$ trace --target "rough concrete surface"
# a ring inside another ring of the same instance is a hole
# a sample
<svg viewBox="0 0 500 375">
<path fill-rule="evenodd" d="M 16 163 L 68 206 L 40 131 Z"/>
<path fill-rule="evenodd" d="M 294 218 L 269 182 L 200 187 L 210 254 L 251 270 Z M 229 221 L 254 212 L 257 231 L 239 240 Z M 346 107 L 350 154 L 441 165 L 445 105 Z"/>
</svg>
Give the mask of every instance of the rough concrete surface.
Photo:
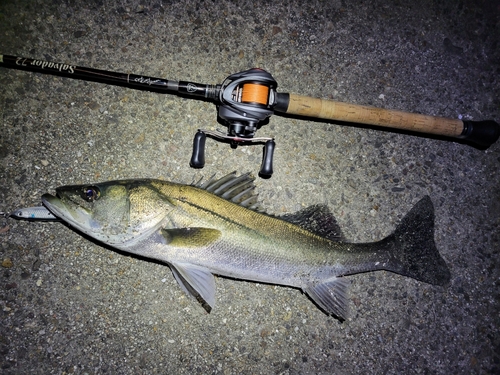
<svg viewBox="0 0 500 375">
<path fill-rule="evenodd" d="M 0 362 L 2 374 L 488 374 L 500 372 L 499 302 L 500 142 L 485 150 L 442 139 L 275 115 L 256 135 L 276 137 L 274 177 L 256 180 L 262 203 L 271 214 L 289 213 L 318 202 L 327 204 L 335 214 L 347 240 L 359 243 L 386 237 L 420 198 L 429 194 L 436 210 L 435 241 L 453 276 L 448 287 L 437 287 L 384 271 L 351 276 L 350 318 L 343 323 L 324 314 L 299 290 L 217 277 L 216 308 L 209 314 L 179 288 L 167 266 L 112 250 L 90 241 L 58 222 L 29 222 L 0 218 L 0 291 L 1 309 Z M 346 1 L 289 1 L 35 0 L 25 1 L 3 0 L 0 4 L 0 53 L 164 78 L 216 84 L 232 73 L 255 67 L 267 69 L 279 83 L 278 91 L 446 117 L 477 120 L 500 119 L 500 2 L 491 0 Z M 221 175 L 234 171 L 258 173 L 262 146 L 236 147 L 207 139 L 207 164 L 201 171 L 189 167 L 193 136 L 198 128 L 219 129 L 213 103 L 0 67 L 0 211 L 41 204 L 40 196 L 61 185 L 127 178 L 152 177 L 187 183 L 202 176 Z"/>
</svg>

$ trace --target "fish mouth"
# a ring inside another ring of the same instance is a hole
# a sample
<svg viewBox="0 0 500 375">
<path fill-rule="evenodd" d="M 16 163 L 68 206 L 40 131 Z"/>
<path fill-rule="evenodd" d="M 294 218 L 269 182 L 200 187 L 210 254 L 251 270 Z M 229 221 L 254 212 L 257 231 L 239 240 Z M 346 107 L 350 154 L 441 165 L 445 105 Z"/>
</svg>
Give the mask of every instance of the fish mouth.
<svg viewBox="0 0 500 375">
<path fill-rule="evenodd" d="M 93 220 L 89 212 L 84 208 L 75 204 L 66 204 L 64 198 L 61 198 L 58 191 L 56 196 L 49 194 L 43 194 L 41 198 L 44 206 L 56 216 L 85 233 L 90 235 L 95 231 L 99 230 L 102 227 L 94 220 Z"/>
<path fill-rule="evenodd" d="M 61 200 L 57 197 L 50 194 L 43 194 L 41 198 L 42 200 L 43 205 L 49 209 L 52 213 L 58 216 L 66 216 L 66 210 Z"/>
</svg>

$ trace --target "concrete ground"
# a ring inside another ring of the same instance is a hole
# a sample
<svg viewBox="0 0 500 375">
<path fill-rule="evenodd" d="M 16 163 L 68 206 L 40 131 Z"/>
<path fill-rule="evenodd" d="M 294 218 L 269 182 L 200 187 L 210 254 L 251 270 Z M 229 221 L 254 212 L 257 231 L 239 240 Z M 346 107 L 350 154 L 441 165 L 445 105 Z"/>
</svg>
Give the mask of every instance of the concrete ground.
<svg viewBox="0 0 500 375">
<path fill-rule="evenodd" d="M 3 374 L 479 374 L 500 373 L 499 301 L 500 141 L 484 151 L 459 142 L 335 123 L 274 115 L 258 132 L 258 136 L 274 136 L 277 144 L 273 178 L 256 180 L 263 206 L 272 214 L 288 213 L 321 202 L 331 207 L 348 241 L 368 243 L 390 234 L 400 220 L 422 196 L 430 195 L 436 210 L 435 242 L 453 275 L 449 287 L 437 287 L 384 271 L 351 276 L 350 318 L 343 323 L 324 314 L 299 290 L 217 277 L 216 306 L 209 315 L 180 289 L 167 266 L 114 251 L 90 241 L 58 222 L 29 222 L 0 218 L 0 303 L 0 367 Z M 230 74 L 254 67 L 266 68 L 279 83 L 278 91 L 439 116 L 477 120 L 500 119 L 500 2 L 491 0 L 344 1 L 175 1 L 147 0 L 93 1 L 5 0 L 0 3 L 0 53 L 162 78 L 217 84 Z M 223 175 L 232 171 L 258 173 L 262 146 L 232 148 L 208 139 L 206 168 L 197 171 L 189 166 L 193 136 L 198 128 L 219 129 L 213 103 L 0 67 L 0 212 L 41 204 L 40 196 L 60 185 L 142 177 L 158 178 L 187 183 L 202 176 Z"/>
</svg>

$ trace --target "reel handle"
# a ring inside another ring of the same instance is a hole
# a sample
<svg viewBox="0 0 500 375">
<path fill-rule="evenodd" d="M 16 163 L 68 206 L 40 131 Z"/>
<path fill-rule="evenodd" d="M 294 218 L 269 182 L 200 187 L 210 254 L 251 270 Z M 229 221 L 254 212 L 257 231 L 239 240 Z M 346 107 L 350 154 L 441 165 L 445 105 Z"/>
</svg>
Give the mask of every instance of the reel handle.
<svg viewBox="0 0 500 375">
<path fill-rule="evenodd" d="M 205 149 L 206 135 L 202 130 L 198 130 L 194 137 L 193 144 L 193 151 L 192 156 L 190 162 L 190 167 L 199 169 L 204 167 L 205 163 Z"/>
<path fill-rule="evenodd" d="M 191 167 L 199 169 L 204 167 L 205 163 L 205 146 L 207 135 L 218 140 L 229 141 L 236 147 L 239 143 L 260 142 L 265 142 L 262 162 L 259 174 L 262 178 L 270 178 L 273 173 L 273 158 L 275 143 L 272 138 L 250 138 L 246 139 L 233 136 L 226 135 L 222 132 L 198 129 L 193 141 L 193 151 L 190 163 Z"/>
<path fill-rule="evenodd" d="M 263 158 L 259 174 L 262 178 L 269 178 L 272 176 L 273 172 L 273 156 L 274 152 L 275 144 L 274 140 L 269 140 L 265 143 L 263 151 Z"/>
</svg>

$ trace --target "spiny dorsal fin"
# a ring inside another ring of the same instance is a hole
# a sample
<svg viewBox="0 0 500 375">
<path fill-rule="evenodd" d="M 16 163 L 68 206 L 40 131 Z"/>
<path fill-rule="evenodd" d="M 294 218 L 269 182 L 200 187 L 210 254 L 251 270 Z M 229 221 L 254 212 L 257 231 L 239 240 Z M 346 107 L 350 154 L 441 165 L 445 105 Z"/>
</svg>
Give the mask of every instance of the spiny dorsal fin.
<svg viewBox="0 0 500 375">
<path fill-rule="evenodd" d="M 286 214 L 279 217 L 280 218 L 305 229 L 321 237 L 334 241 L 340 241 L 344 239 L 342 232 L 335 218 L 327 206 L 318 204 L 311 206 L 292 214 Z"/>
<path fill-rule="evenodd" d="M 201 180 L 193 186 L 203 189 L 229 201 L 240 205 L 246 208 L 261 212 L 264 211 L 259 202 L 258 201 L 258 195 L 254 191 L 255 187 L 254 182 L 255 178 L 248 173 L 236 177 L 236 171 L 216 180 L 213 175 L 208 181 L 202 183 Z"/>
<path fill-rule="evenodd" d="M 203 189 L 227 200 L 240 205 L 246 208 L 261 212 L 265 212 L 258 200 L 258 194 L 254 192 L 255 187 L 254 182 L 255 178 L 249 173 L 237 176 L 235 171 L 223 177 L 218 179 L 213 176 L 205 182 L 199 181 L 193 186 Z M 341 231 L 334 216 L 326 205 L 314 205 L 292 214 L 286 214 L 278 217 L 291 223 L 299 226 L 317 235 L 333 241 L 340 241 L 344 239 Z"/>
</svg>

